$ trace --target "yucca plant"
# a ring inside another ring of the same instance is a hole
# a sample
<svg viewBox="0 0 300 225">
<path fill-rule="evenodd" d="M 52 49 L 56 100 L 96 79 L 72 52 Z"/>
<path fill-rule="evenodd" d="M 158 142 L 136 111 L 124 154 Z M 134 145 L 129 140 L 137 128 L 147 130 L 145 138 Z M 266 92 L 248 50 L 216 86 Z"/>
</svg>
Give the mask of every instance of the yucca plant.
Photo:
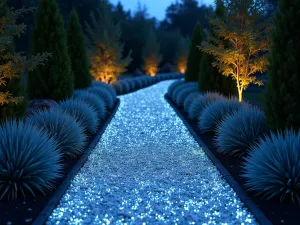
<svg viewBox="0 0 300 225">
<path fill-rule="evenodd" d="M 27 119 L 26 123 L 30 123 L 34 125 L 38 128 L 45 132 L 54 139 L 57 143 L 59 148 L 58 150 L 67 158 L 76 158 L 81 152 L 84 146 L 86 138 L 83 127 L 78 123 L 69 115 L 63 112 L 58 108 L 52 109 L 45 111 L 36 111 L 29 117 Z"/>
<path fill-rule="evenodd" d="M 245 186 L 249 191 L 255 191 L 256 195 L 260 195 L 264 198 L 269 199 L 276 196 L 280 197 L 280 201 L 284 201 L 286 199 L 292 200 L 296 204 L 300 205 L 300 150 L 300 132 L 296 133 L 291 130 L 286 130 L 275 133 L 272 133 L 260 139 L 259 143 L 252 147 L 247 158 L 245 158 L 245 162 L 243 165 L 243 171 L 241 176 L 247 179 Z"/>
<path fill-rule="evenodd" d="M 168 87 L 167 95 L 170 99 L 172 97 L 174 89 L 178 86 L 184 83 L 184 80 L 179 80 L 175 81 Z"/>
<path fill-rule="evenodd" d="M 0 129 L 0 199 L 7 198 L 10 200 L 16 200 L 20 194 L 25 198 L 28 193 L 35 196 L 36 192 L 46 193 L 44 192 L 52 189 L 54 181 L 61 176 L 61 154 L 57 150 L 59 148 L 55 140 L 49 136 L 46 132 L 39 129 L 30 123 L 19 122 L 15 120 L 11 120 L 1 124 Z"/>
<path fill-rule="evenodd" d="M 107 109 L 111 110 L 113 108 L 115 101 L 115 100 L 111 94 L 106 90 L 98 87 L 93 87 L 86 89 L 91 93 L 95 94 L 105 102 L 105 105 Z"/>
<path fill-rule="evenodd" d="M 72 98 L 74 99 L 78 99 L 76 100 L 82 101 L 88 104 L 93 107 L 96 111 L 98 115 L 99 120 L 103 121 L 105 119 L 106 113 L 105 102 L 96 95 L 87 91 L 77 90 L 74 91 Z"/>
<path fill-rule="evenodd" d="M 64 112 L 69 115 L 86 131 L 92 134 L 96 133 L 100 121 L 99 119 L 95 108 L 89 104 L 77 99 L 70 99 L 68 100 L 59 102 L 60 109 Z"/>
<path fill-rule="evenodd" d="M 225 118 L 218 128 L 217 131 L 216 144 L 218 148 L 218 151 L 226 155 L 239 157 L 244 156 L 248 153 L 252 145 L 254 145 L 261 136 L 267 131 L 266 124 L 265 116 L 263 112 L 256 108 L 246 108 L 236 112 Z"/>
<path fill-rule="evenodd" d="M 189 94 L 188 94 L 186 98 L 184 100 L 183 107 L 185 112 L 188 112 L 189 108 L 191 104 L 195 99 L 196 98 L 201 95 L 200 92 L 194 92 Z"/>
</svg>

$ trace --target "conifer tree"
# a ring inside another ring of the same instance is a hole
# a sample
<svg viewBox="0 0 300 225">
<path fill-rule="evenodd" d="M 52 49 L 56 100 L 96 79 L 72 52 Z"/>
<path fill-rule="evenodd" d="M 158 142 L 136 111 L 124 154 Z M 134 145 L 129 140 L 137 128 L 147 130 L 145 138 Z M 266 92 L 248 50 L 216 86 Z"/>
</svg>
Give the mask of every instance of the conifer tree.
<svg viewBox="0 0 300 225">
<path fill-rule="evenodd" d="M 119 75 L 126 71 L 126 67 L 130 64 L 131 60 L 131 52 L 124 58 L 122 58 L 123 49 L 123 45 L 120 41 L 121 35 L 120 23 L 115 23 L 111 9 L 111 6 L 107 0 L 102 0 L 99 7 L 94 14 L 94 12 L 91 13 L 91 23 L 84 23 L 86 24 L 88 51 L 90 67 L 90 72 L 92 76 L 96 81 L 100 81 L 108 83 L 111 83 L 115 81 Z"/>
<path fill-rule="evenodd" d="M 202 52 L 196 47 L 199 46 L 201 44 L 202 40 L 202 29 L 199 23 L 198 22 L 194 29 L 193 36 L 190 45 L 188 57 L 187 62 L 187 68 L 185 74 L 185 81 L 188 82 L 194 81 L 198 81 L 198 78 L 200 66 L 200 61 L 202 56 Z"/>
<path fill-rule="evenodd" d="M 231 96 L 235 94 L 236 90 L 236 85 L 234 80 L 230 77 L 223 76 L 218 70 L 217 68 L 212 65 L 215 59 L 214 56 L 208 54 L 204 52 L 203 53 L 200 64 L 199 77 L 198 83 L 199 87 L 200 90 L 204 92 L 211 91 L 215 91 L 223 94 L 227 96 Z M 213 16 L 213 17 L 224 18 L 225 18 L 225 10 L 223 0 L 216 0 L 215 2 L 216 8 L 215 12 Z M 210 29 L 209 31 L 212 36 L 214 36 L 213 29 L 213 25 L 210 25 Z"/>
<path fill-rule="evenodd" d="M 264 7 L 264 1 L 248 0 L 249 1 L 233 0 L 224 0 L 225 9 L 226 14 L 225 18 L 216 17 L 209 20 L 213 28 L 214 36 L 207 32 L 207 40 L 202 43 L 201 49 L 206 53 L 214 56 L 215 60 L 213 66 L 217 67 L 219 71 L 222 75 L 230 77 L 235 80 L 239 99 L 239 101 L 242 101 L 243 91 L 251 84 L 264 85 L 261 81 L 257 79 L 256 73 L 263 73 L 267 67 L 267 60 L 265 52 L 268 51 L 268 37 L 267 35 L 270 27 L 268 21 L 263 21 L 265 8 Z"/>
<path fill-rule="evenodd" d="M 264 109 L 269 127 L 274 130 L 281 130 L 287 128 L 292 128 L 299 131 L 300 125 L 300 67 L 298 66 L 300 57 L 300 44 L 299 40 L 300 34 L 300 24 L 295 18 L 299 18 L 300 0 L 292 1 L 280 0 L 277 11 L 274 18 L 274 28 L 271 34 L 271 53 L 269 58 L 268 77 L 267 87 L 264 104 Z"/>
<path fill-rule="evenodd" d="M 0 0 L 0 14 L 1 18 L 0 25 L 0 96 L 0 119 L 2 120 L 14 116 L 20 116 L 25 112 L 26 106 L 26 102 L 23 96 L 19 96 L 22 94 L 22 88 L 20 81 L 23 72 L 32 70 L 45 61 L 52 54 L 46 53 L 41 53 L 28 58 L 20 53 L 16 53 L 14 49 L 14 38 L 19 36 L 25 32 L 26 28 L 25 24 L 16 24 L 17 20 L 26 12 L 32 11 L 32 9 L 25 9 L 13 10 L 6 7 L 5 1 Z"/>
<path fill-rule="evenodd" d="M 49 52 L 53 54 L 46 66 L 41 66 L 36 70 L 29 73 L 28 82 L 29 87 L 28 89 L 30 99 L 50 99 L 58 101 L 68 98 L 73 94 L 74 82 L 74 76 L 72 72 L 70 58 L 68 53 L 67 38 L 67 33 L 64 27 L 64 20 L 60 14 L 58 6 L 55 0 L 39 0 L 39 6 L 36 13 L 36 23 L 32 35 L 32 52 L 36 54 L 42 52 Z"/>
<path fill-rule="evenodd" d="M 160 45 L 153 29 L 150 29 L 148 34 L 147 36 L 146 43 L 143 49 L 142 54 L 143 59 L 144 63 L 143 65 L 143 69 L 145 72 L 147 74 L 151 76 L 155 76 L 158 71 L 158 66 L 160 62 L 162 59 L 162 57 L 160 53 Z"/>
<path fill-rule="evenodd" d="M 68 42 L 68 50 L 71 62 L 72 69 L 74 76 L 74 89 L 82 88 L 86 88 L 90 86 L 92 81 L 91 75 L 89 71 L 89 66 L 88 62 L 87 51 L 85 45 L 84 35 L 76 12 L 74 9 L 70 14 L 68 24 L 67 30 Z"/>
<path fill-rule="evenodd" d="M 188 38 L 181 37 L 180 40 L 179 46 L 178 47 L 178 51 L 176 55 L 176 67 L 177 71 L 181 73 L 185 73 L 187 65 L 187 61 L 189 50 L 190 39 Z"/>
</svg>

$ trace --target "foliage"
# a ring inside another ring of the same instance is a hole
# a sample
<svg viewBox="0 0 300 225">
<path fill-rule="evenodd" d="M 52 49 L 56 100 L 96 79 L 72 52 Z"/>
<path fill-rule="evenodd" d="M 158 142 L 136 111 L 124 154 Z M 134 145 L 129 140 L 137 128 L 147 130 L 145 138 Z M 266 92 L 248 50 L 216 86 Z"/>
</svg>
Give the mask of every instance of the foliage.
<svg viewBox="0 0 300 225">
<path fill-rule="evenodd" d="M 170 99 L 173 94 L 175 88 L 180 85 L 184 83 L 184 80 L 176 80 L 178 81 L 174 81 L 168 88 L 167 94 Z"/>
<path fill-rule="evenodd" d="M 186 72 L 187 64 L 187 60 L 189 51 L 189 47 L 191 40 L 188 38 L 181 37 L 179 40 L 178 49 L 178 50 L 176 54 L 176 65 L 177 71 L 181 73 L 185 73 Z"/>
<path fill-rule="evenodd" d="M 115 100 L 111 94 L 106 89 L 99 87 L 92 87 L 88 89 L 87 89 L 90 93 L 94 93 L 95 94 L 103 100 L 107 109 L 112 109 L 114 105 L 115 101 Z"/>
<path fill-rule="evenodd" d="M 71 62 L 71 65 L 74 76 L 74 88 L 86 88 L 90 86 L 92 81 L 91 75 L 89 71 L 89 66 L 86 47 L 85 48 L 85 43 L 84 36 L 81 25 L 80 26 L 78 15 L 74 9 L 70 14 L 68 22 L 67 32 L 68 44 L 68 50 Z"/>
<path fill-rule="evenodd" d="M 92 86 L 100 87 L 106 90 L 112 95 L 113 99 L 117 99 L 115 98 L 117 97 L 115 89 L 110 85 L 103 82 L 93 82 Z"/>
<path fill-rule="evenodd" d="M 134 91 L 135 89 L 135 83 L 130 79 L 126 79 L 125 82 L 127 82 L 129 86 L 129 91 Z"/>
<path fill-rule="evenodd" d="M 275 15 L 274 20 L 275 27 L 272 32 L 272 40 L 271 55 L 269 59 L 268 78 L 267 89 L 264 102 L 267 121 L 268 126 L 273 130 L 291 128 L 298 130 L 300 127 L 300 92 L 299 88 L 300 82 L 300 69 L 298 66 L 298 60 L 300 56 L 300 44 L 298 38 L 300 34 L 300 26 L 295 20 L 298 16 L 300 5 L 298 1 L 293 2 L 279 1 L 279 7 Z"/>
<path fill-rule="evenodd" d="M 225 98 L 224 96 L 216 92 L 210 92 L 200 95 L 197 97 L 192 101 L 188 110 L 188 117 L 192 120 L 198 120 L 202 113 L 205 108 L 212 103 L 218 100 L 224 100 Z"/>
<path fill-rule="evenodd" d="M 125 94 L 129 92 L 130 91 L 130 87 L 128 82 L 124 80 L 120 81 L 120 82 L 122 86 L 122 93 Z"/>
<path fill-rule="evenodd" d="M 72 98 L 86 103 L 93 107 L 97 113 L 98 114 L 98 118 L 102 121 L 105 119 L 106 113 L 105 102 L 96 95 L 87 91 L 88 90 L 75 90 Z"/>
<path fill-rule="evenodd" d="M 234 99 L 223 99 L 210 104 L 204 109 L 198 120 L 198 127 L 202 130 L 200 131 L 204 133 L 207 132 L 216 132 L 218 127 L 225 118 L 231 114 L 236 112 L 246 107 L 246 104 L 244 104 L 233 98 Z"/>
<path fill-rule="evenodd" d="M 145 46 L 143 49 L 142 53 L 142 57 L 144 62 L 143 67 L 143 71 L 144 69 L 145 73 L 151 76 L 155 76 L 157 74 L 158 70 L 158 66 L 160 62 L 162 59 L 162 57 L 160 53 L 160 45 L 156 37 L 155 33 L 153 29 L 152 29 L 148 32 L 148 36 L 146 40 Z"/>
<path fill-rule="evenodd" d="M 138 78 L 137 78 L 133 80 L 135 84 L 135 86 L 137 89 L 141 89 L 143 85 L 141 80 Z"/>
<path fill-rule="evenodd" d="M 118 93 L 118 95 L 123 93 L 123 87 L 121 82 L 117 81 L 113 83 L 112 82 L 112 87 L 115 89 L 116 93 L 117 95 Z"/>
<path fill-rule="evenodd" d="M 49 57 L 51 55 L 48 53 L 40 53 L 28 59 L 20 53 L 14 53 L 13 46 L 14 38 L 19 36 L 25 32 L 26 26 L 23 24 L 16 24 L 17 20 L 25 13 L 32 10 L 23 8 L 18 10 L 7 9 L 4 2 L 0 3 L 0 9 L 3 14 L 1 18 L 0 25 L 0 38 L 1 42 L 0 47 L 0 56 L 1 60 L 0 71 L 0 106 L 11 103 L 16 104 L 23 102 L 23 97 L 19 96 L 15 96 L 10 92 L 15 92 L 8 87 L 14 88 L 12 84 L 16 85 L 18 80 L 22 72 L 26 71 L 30 71 L 34 69 Z"/>
<path fill-rule="evenodd" d="M 280 200 L 290 199 L 299 205 L 300 203 L 300 173 L 299 175 L 300 167 L 300 148 L 299 150 L 300 142 L 300 134 L 290 130 L 287 130 L 276 133 L 271 133 L 271 135 L 260 139 L 260 142 L 253 147 L 243 166 L 243 172 L 242 177 L 247 178 L 246 187 L 248 190 L 255 191 L 256 194 L 268 199 L 272 198 L 276 196 L 280 196 Z"/>
<path fill-rule="evenodd" d="M 263 112 L 255 108 L 246 108 L 248 109 L 241 110 L 225 118 L 218 128 L 217 133 L 216 143 L 219 148 L 218 151 L 224 154 L 227 154 L 231 156 L 244 156 L 248 153 L 250 149 L 256 142 L 266 131 L 266 125 L 265 116 Z"/>
<path fill-rule="evenodd" d="M 36 111 L 29 117 L 27 118 L 26 123 L 30 123 L 32 124 L 44 132 L 45 132 L 57 142 L 59 149 L 56 149 L 60 152 L 67 158 L 75 158 L 81 153 L 84 143 L 86 139 L 83 128 L 79 124 L 75 122 L 73 118 L 67 114 L 62 112 L 59 108 L 53 108 L 49 110 Z"/>
<path fill-rule="evenodd" d="M 69 115 L 86 131 L 92 134 L 96 133 L 100 121 L 99 120 L 96 110 L 96 108 L 85 102 L 78 99 L 70 99 L 68 100 L 59 102 L 60 107 L 62 111 Z"/>
<path fill-rule="evenodd" d="M 185 112 L 188 112 L 189 108 L 191 104 L 196 98 L 196 97 L 200 96 L 200 92 L 199 91 L 197 92 L 193 92 L 187 95 L 185 99 L 184 100 L 183 107 Z"/>
<path fill-rule="evenodd" d="M 45 190 L 51 190 L 54 181 L 61 176 L 61 167 L 60 163 L 61 157 L 58 151 L 57 152 L 58 147 L 54 139 L 49 137 L 45 132 L 39 130 L 30 123 L 17 122 L 16 120 L 12 120 L 4 122 L 0 127 L 0 171 L 1 176 L 0 195 L 0 199 L 6 197 L 13 200 L 17 199 L 19 192 L 25 197 L 26 194 L 31 193 L 34 197 L 36 191 L 44 193 Z"/>
<path fill-rule="evenodd" d="M 192 85 L 182 89 L 180 91 L 179 90 L 175 99 L 175 102 L 178 107 L 182 107 L 185 99 L 186 99 L 187 95 L 191 93 L 199 93 L 198 85 L 197 87 L 196 84 L 194 85 Z"/>
<path fill-rule="evenodd" d="M 113 15 L 109 9 L 109 2 L 106 0 L 100 2 L 100 7 L 96 11 L 96 13 L 91 13 L 91 23 L 86 23 L 87 31 L 87 42 L 89 50 L 89 57 L 91 70 L 90 71 L 92 75 L 96 81 L 101 81 L 107 83 L 111 83 L 117 80 L 117 77 L 126 71 L 126 67 L 128 66 L 131 61 L 131 53 L 128 54 L 126 58 L 122 59 L 123 46 L 120 42 L 121 33 L 120 24 L 113 21 Z"/>
<path fill-rule="evenodd" d="M 55 0 L 41 0 L 36 15 L 36 24 L 33 30 L 32 37 L 32 53 L 37 54 L 43 52 L 51 52 L 52 56 L 46 65 L 39 68 L 29 73 L 28 80 L 28 90 L 30 99 L 51 99 L 57 101 L 64 99 L 72 95 L 74 86 L 74 76 L 72 71 L 70 58 L 68 53 L 67 38 L 67 34 L 64 25 L 64 21 L 60 14 L 58 6 Z"/>
<path fill-rule="evenodd" d="M 195 82 L 186 82 L 182 84 L 177 86 L 174 90 L 171 98 L 173 102 L 176 102 L 176 99 L 181 90 L 191 87 L 193 87 L 197 88 L 197 83 Z"/>
<path fill-rule="evenodd" d="M 200 66 L 200 62 L 202 55 L 201 51 L 200 51 L 196 48 L 201 44 L 202 40 L 202 29 L 199 23 L 195 26 L 195 27 L 192 39 L 191 39 L 188 57 L 187 62 L 187 66 L 185 74 L 185 81 L 188 82 L 194 81 L 192 82 L 198 81 L 198 78 Z"/>
</svg>

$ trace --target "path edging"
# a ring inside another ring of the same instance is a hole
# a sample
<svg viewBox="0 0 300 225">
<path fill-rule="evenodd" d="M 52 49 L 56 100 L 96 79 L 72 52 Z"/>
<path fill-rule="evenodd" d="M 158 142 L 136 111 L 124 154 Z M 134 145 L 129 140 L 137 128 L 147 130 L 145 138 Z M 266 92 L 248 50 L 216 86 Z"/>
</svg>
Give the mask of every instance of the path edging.
<svg viewBox="0 0 300 225">
<path fill-rule="evenodd" d="M 95 148 L 104 132 L 114 116 L 118 109 L 120 104 L 120 100 L 118 97 L 116 100 L 115 106 L 113 110 L 109 115 L 105 122 L 102 126 L 97 135 L 90 143 L 86 148 L 82 155 L 75 164 L 72 169 L 68 174 L 63 181 L 56 190 L 54 194 L 49 201 L 43 210 L 41 211 L 32 224 L 33 225 L 40 225 L 45 223 L 51 214 L 58 204 L 62 196 L 63 196 L 70 185 L 72 181 L 84 164 L 92 151 Z"/>
<path fill-rule="evenodd" d="M 221 163 L 216 157 L 209 149 L 206 145 L 199 137 L 195 131 L 189 124 L 177 108 L 168 98 L 166 94 L 164 96 L 165 99 L 172 108 L 183 122 L 192 136 L 193 136 L 197 143 L 201 146 L 203 150 L 217 168 L 220 172 L 225 178 L 228 183 L 231 187 L 237 194 L 241 200 L 246 206 L 249 210 L 254 216 L 257 221 L 262 225 L 273 225 L 270 221 L 264 214 L 248 196 L 244 190 L 231 175 L 228 171 Z"/>
</svg>

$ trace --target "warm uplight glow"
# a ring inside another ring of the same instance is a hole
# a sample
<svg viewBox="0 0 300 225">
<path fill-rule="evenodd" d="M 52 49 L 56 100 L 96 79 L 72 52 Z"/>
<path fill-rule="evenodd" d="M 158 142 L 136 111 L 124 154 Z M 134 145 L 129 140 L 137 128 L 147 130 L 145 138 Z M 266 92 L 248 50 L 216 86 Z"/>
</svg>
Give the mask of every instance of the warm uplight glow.
<svg viewBox="0 0 300 225">
<path fill-rule="evenodd" d="M 145 62 L 144 66 L 143 70 L 144 68 L 145 73 L 151 76 L 155 76 L 156 75 L 158 71 L 158 66 L 157 68 L 158 62 L 157 63 L 155 59 L 148 58 L 150 59 L 146 59 Z"/>
</svg>

